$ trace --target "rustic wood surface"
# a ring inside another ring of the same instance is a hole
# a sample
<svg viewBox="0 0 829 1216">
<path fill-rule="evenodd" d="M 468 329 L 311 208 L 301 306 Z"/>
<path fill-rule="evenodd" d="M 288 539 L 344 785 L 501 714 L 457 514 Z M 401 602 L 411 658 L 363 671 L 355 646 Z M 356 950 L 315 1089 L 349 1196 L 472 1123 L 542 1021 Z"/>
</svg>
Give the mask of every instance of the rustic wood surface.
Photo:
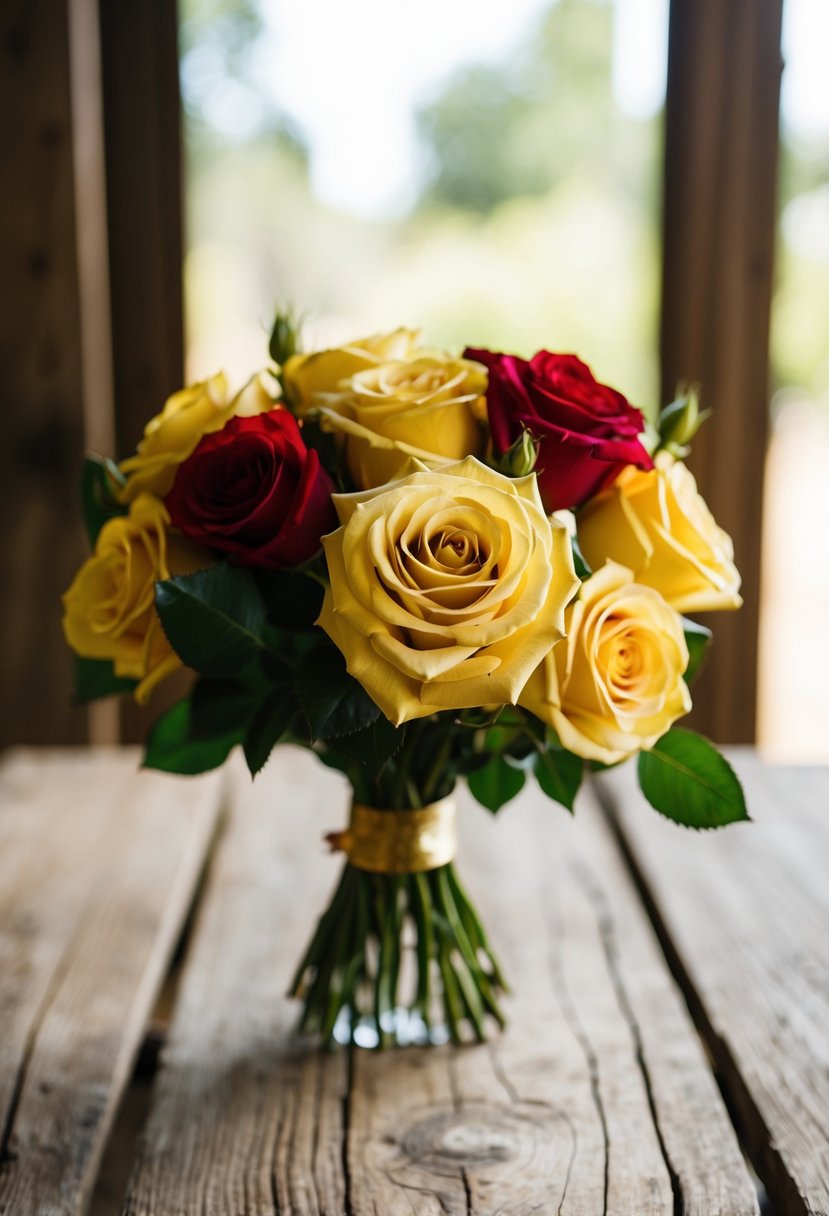
<svg viewBox="0 0 829 1216">
<path fill-rule="evenodd" d="M 254 787 L 239 795 L 208 881 L 125 1210 L 131 1216 L 238 1213 L 516 1213 L 747 1213 L 756 1212 L 756 1196 L 695 1031 L 602 817 L 585 795 L 576 823 L 538 797 L 526 794 L 497 821 L 464 800 L 461 866 L 510 973 L 517 994 L 508 1000 L 511 1028 L 489 1046 L 374 1053 L 358 1050 L 319 1054 L 291 1035 L 297 1007 L 283 998 L 293 964 L 340 866 L 317 843 L 323 830 L 340 826 L 346 811 L 346 789 L 307 754 L 283 748 Z"/>
<path fill-rule="evenodd" d="M 714 835 L 679 832 L 654 817 L 634 788 L 633 775 L 622 771 L 603 778 L 603 793 L 616 812 L 622 839 L 673 966 L 709 1048 L 744 1140 L 770 1195 L 775 1213 L 829 1213 L 829 798 L 829 770 L 768 768 L 747 752 L 735 752 L 735 762 L 744 781 L 754 822 Z"/>
<path fill-rule="evenodd" d="M 221 785 L 216 775 L 190 782 L 139 772 L 137 751 L 26 752 L 11 754 L 0 769 L 0 1210 L 5 1216 L 80 1213 L 85 1207 L 116 1106 L 125 1086 L 214 834 Z"/>
</svg>

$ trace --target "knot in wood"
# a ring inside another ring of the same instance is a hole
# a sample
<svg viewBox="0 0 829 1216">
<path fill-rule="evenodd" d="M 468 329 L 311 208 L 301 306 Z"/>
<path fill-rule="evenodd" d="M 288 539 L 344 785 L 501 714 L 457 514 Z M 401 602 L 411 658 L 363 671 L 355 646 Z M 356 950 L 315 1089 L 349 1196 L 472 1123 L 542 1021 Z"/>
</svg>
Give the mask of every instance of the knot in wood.
<svg viewBox="0 0 829 1216">
<path fill-rule="evenodd" d="M 434 1111 L 420 1120 L 405 1133 L 400 1143 L 402 1151 L 412 1164 L 430 1173 L 447 1176 L 457 1176 L 459 1169 L 466 1168 L 475 1171 L 498 1165 L 510 1165 L 532 1156 L 534 1148 L 534 1129 L 532 1124 L 509 1110 L 495 1105 L 475 1104 L 456 1109 Z"/>
</svg>

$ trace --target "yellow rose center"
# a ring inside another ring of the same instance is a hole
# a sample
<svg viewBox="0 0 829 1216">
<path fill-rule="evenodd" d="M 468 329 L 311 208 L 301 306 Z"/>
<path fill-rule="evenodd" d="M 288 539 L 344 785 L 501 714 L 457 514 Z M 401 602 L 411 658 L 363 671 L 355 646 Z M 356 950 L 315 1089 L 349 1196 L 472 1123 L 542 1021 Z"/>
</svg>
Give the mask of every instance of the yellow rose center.
<svg viewBox="0 0 829 1216">
<path fill-rule="evenodd" d="M 622 700 L 639 697 L 645 692 L 651 682 L 654 670 L 648 637 L 630 621 L 612 615 L 606 619 L 597 650 L 598 667 L 608 691 L 615 698 Z"/>
<path fill-rule="evenodd" d="M 479 539 L 476 535 L 456 529 L 452 530 L 445 529 L 437 536 L 432 538 L 428 547 L 437 564 L 452 570 L 465 571 L 472 567 L 479 570 L 482 563 Z"/>
<path fill-rule="evenodd" d="M 508 555 L 509 542 L 505 540 L 496 521 L 473 505 L 446 507 L 425 503 L 410 519 L 392 543 L 390 579 L 385 578 L 386 590 L 419 620 L 448 625 L 483 599 L 497 582 L 499 575 L 499 559 Z M 435 638 L 430 638 L 425 645 L 435 646 Z M 412 635 L 411 641 L 417 646 L 420 641 Z"/>
</svg>

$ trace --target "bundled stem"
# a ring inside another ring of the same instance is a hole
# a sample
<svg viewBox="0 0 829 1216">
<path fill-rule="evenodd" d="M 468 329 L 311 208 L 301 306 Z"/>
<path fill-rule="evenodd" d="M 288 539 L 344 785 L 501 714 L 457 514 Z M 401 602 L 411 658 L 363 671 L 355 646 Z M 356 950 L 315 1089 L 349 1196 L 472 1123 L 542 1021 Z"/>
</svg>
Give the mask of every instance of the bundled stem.
<svg viewBox="0 0 829 1216">
<path fill-rule="evenodd" d="M 507 987 L 479 919 L 451 864 L 430 871 L 396 876 L 370 873 L 346 863 L 335 893 L 294 976 L 289 994 L 305 1001 L 299 1029 L 320 1034 L 327 1043 L 350 1041 L 381 1048 L 399 1040 L 433 1042 L 447 1036 L 455 1042 L 486 1039 L 488 1018 L 505 1025 L 497 996 Z M 406 969 L 410 983 L 403 981 Z"/>
</svg>

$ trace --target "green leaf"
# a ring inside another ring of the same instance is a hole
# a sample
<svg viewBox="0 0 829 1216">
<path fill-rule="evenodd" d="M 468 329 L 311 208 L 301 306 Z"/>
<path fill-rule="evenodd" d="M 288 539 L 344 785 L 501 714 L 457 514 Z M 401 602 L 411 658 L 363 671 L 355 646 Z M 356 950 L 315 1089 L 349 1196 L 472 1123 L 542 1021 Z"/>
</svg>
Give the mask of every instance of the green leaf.
<svg viewBox="0 0 829 1216">
<path fill-rule="evenodd" d="M 525 784 L 526 776 L 524 771 L 509 764 L 501 757 L 496 755 L 491 757 L 483 767 L 468 775 L 467 782 L 470 791 L 478 802 L 492 812 L 496 812 L 504 805 L 519 793 Z"/>
<path fill-rule="evenodd" d="M 255 576 L 266 605 L 269 622 L 280 628 L 291 630 L 300 629 L 309 630 L 313 628 L 321 609 L 324 591 L 320 583 L 300 572 L 268 571 L 256 571 Z"/>
<path fill-rule="evenodd" d="M 712 637 L 712 633 L 710 629 L 687 618 L 682 617 L 682 625 L 686 642 L 689 652 L 689 663 L 684 675 L 685 682 L 690 684 L 702 666 L 707 657 Z"/>
<path fill-rule="evenodd" d="M 191 703 L 191 715 L 190 732 L 193 738 L 210 738 L 233 732 L 243 732 L 262 702 L 262 692 L 250 687 L 245 687 L 237 682 L 209 677 L 200 677 L 195 684 L 190 695 Z"/>
<path fill-rule="evenodd" d="M 138 681 L 134 679 L 116 676 L 112 660 L 101 660 L 76 657 L 75 666 L 74 700 L 83 703 L 111 695 L 131 692 L 137 687 Z"/>
<path fill-rule="evenodd" d="M 577 537 L 573 536 L 571 539 L 571 543 L 575 573 L 579 579 L 584 580 L 590 577 L 591 571 L 582 553 Z"/>
<path fill-rule="evenodd" d="M 191 716 L 191 704 L 189 698 L 177 703 L 153 723 L 147 742 L 143 767 L 176 774 L 193 775 L 219 767 L 225 760 L 232 749 L 241 739 L 242 732 L 236 729 L 210 738 L 197 738 L 193 735 Z"/>
<path fill-rule="evenodd" d="M 81 495 L 84 520 L 90 543 L 93 547 L 103 526 L 110 518 L 127 513 L 127 507 L 119 503 L 113 493 L 113 488 L 124 484 L 125 479 L 114 463 L 106 458 L 95 456 L 87 456 L 83 464 L 81 478 Z"/>
<path fill-rule="evenodd" d="M 583 771 L 583 760 L 562 748 L 545 748 L 539 749 L 535 772 L 538 783 L 544 793 L 551 799 L 573 812 L 575 798 L 581 783 Z"/>
<path fill-rule="evenodd" d="M 263 634 L 266 618 L 264 603 L 251 572 L 221 564 L 189 575 L 174 577 L 156 584 L 156 605 L 168 640 L 184 664 L 203 674 L 215 676 L 237 676 L 245 665 L 260 658 L 266 650 Z"/>
<path fill-rule="evenodd" d="M 368 726 L 378 719 L 381 712 L 356 679 L 347 673 L 344 657 L 334 645 L 322 645 L 308 653 L 299 663 L 296 674 L 296 690 L 300 703 L 308 720 L 313 739 L 327 739 L 351 734 Z"/>
<path fill-rule="evenodd" d="M 244 739 L 244 753 L 251 774 L 254 778 L 267 762 L 273 748 L 285 734 L 298 710 L 297 702 L 293 690 L 278 690 L 263 701 L 246 731 Z"/>
<path fill-rule="evenodd" d="M 351 734 L 342 742 L 350 757 L 369 769 L 374 776 L 379 775 L 389 761 L 400 749 L 405 737 L 405 725 L 397 728 L 381 713 L 375 721 L 368 726 Z"/>
<path fill-rule="evenodd" d="M 640 753 L 638 764 L 639 783 L 644 796 L 655 809 L 673 821 L 688 827 L 700 829 L 714 828 L 749 818 L 741 785 L 732 768 L 710 741 L 692 731 L 682 728 L 673 728 L 656 743 L 652 750 Z"/>
</svg>

